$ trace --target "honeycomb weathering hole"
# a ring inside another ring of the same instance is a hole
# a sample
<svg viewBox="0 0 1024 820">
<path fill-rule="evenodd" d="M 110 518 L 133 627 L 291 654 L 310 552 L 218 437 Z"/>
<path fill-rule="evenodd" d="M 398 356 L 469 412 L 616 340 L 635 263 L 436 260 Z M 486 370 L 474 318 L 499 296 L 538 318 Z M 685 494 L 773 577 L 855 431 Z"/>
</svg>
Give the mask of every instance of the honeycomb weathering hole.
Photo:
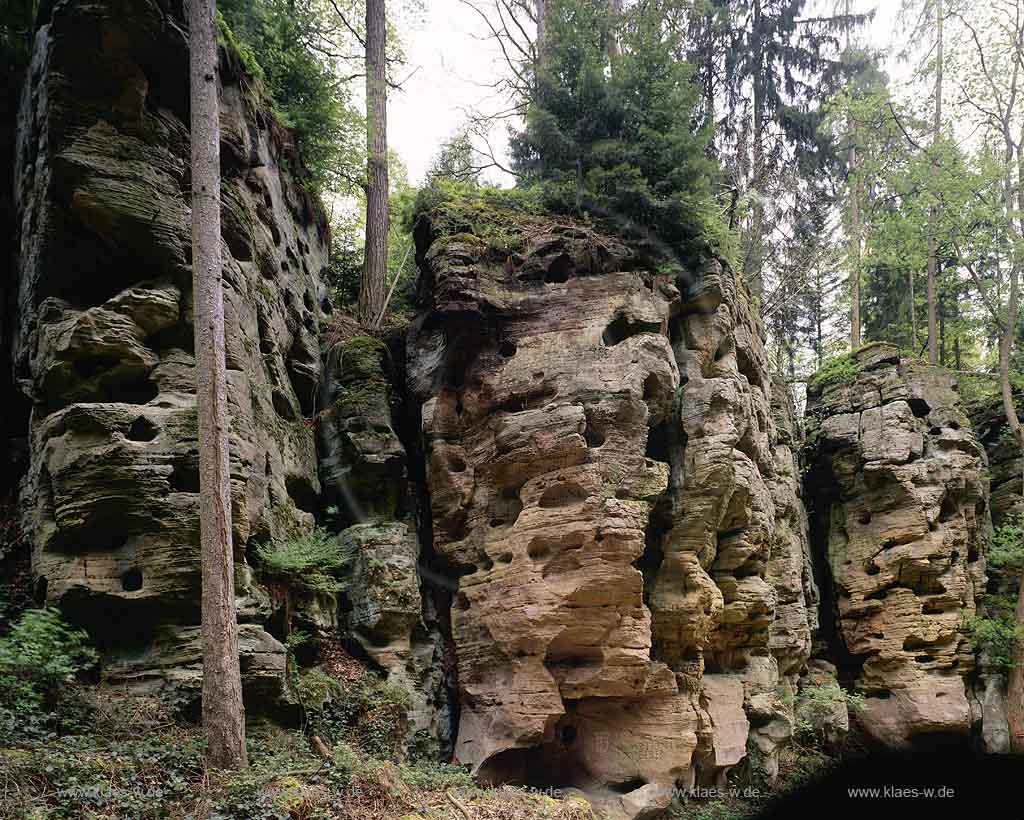
<svg viewBox="0 0 1024 820">
<path fill-rule="evenodd" d="M 132 441 L 147 442 L 155 439 L 159 431 L 155 424 L 146 417 L 140 416 L 130 426 L 127 434 L 127 438 Z"/>
<path fill-rule="evenodd" d="M 127 592 L 133 592 L 141 590 L 143 583 L 143 575 L 140 569 L 136 568 L 132 568 L 125 572 L 121 578 L 122 589 Z"/>
<path fill-rule="evenodd" d="M 551 508 L 567 506 L 584 501 L 587 496 L 586 491 L 576 483 L 567 482 L 550 486 L 543 492 L 538 505 L 543 508 Z"/>
</svg>

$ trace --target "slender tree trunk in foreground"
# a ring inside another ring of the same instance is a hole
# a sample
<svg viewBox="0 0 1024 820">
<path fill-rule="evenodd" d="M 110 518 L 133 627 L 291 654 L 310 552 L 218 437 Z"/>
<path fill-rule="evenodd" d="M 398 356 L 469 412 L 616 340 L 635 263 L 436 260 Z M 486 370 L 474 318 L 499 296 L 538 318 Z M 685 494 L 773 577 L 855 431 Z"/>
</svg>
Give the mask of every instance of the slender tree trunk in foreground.
<svg viewBox="0 0 1024 820">
<path fill-rule="evenodd" d="M 201 535 L 203 675 L 202 710 L 208 762 L 215 767 L 235 770 L 246 766 L 245 730 L 239 662 L 231 524 L 223 298 L 221 262 L 218 69 L 216 37 L 215 0 L 190 0 L 190 49 L 193 297 L 200 466 L 200 525 Z"/>
<path fill-rule="evenodd" d="M 376 322 L 384 306 L 389 225 L 389 191 L 387 157 L 387 141 L 385 53 L 385 0 L 366 0 L 366 83 L 367 105 L 367 200 L 365 246 L 365 266 L 359 289 L 358 312 L 360 321 L 367 327 Z"/>
<path fill-rule="evenodd" d="M 1014 404 L 1010 377 L 1010 360 L 1017 323 L 1019 288 L 1019 268 L 1015 260 L 1009 287 L 1006 322 L 1000 342 L 1000 383 L 1004 410 L 1008 424 L 1024 454 L 1024 434 Z M 1014 665 L 1011 671 L 1008 684 L 1006 708 L 1011 748 L 1015 753 L 1024 753 L 1024 641 L 1018 641 L 1014 653 Z M 1016 625 L 1024 625 L 1024 572 L 1022 574 L 1016 609 Z"/>
<path fill-rule="evenodd" d="M 851 122 L 848 138 L 850 142 L 848 150 L 848 171 L 850 178 L 850 236 L 849 240 L 850 250 L 851 334 L 851 350 L 857 350 L 861 345 L 861 225 L 859 202 L 859 186 L 856 175 L 857 163 L 856 140 L 856 130 Z M 846 30 L 846 52 L 850 52 L 850 23 Z M 849 18 L 851 12 L 851 1 L 846 0 L 846 14 Z"/>
<path fill-rule="evenodd" d="M 937 259 L 937 251 L 935 237 L 935 210 L 933 206 L 929 211 L 927 250 L 927 311 L 928 333 L 928 360 L 931 365 L 939 364 L 938 330 L 936 321 Z M 933 146 L 939 141 L 941 130 L 943 69 L 943 17 L 942 0 L 936 0 L 936 73 L 935 104 L 933 128 Z"/>
<path fill-rule="evenodd" d="M 912 356 L 917 349 L 917 342 L 918 338 L 915 296 L 914 271 L 911 268 L 908 273 L 910 308 L 911 334 L 911 339 L 910 352 Z"/>
<path fill-rule="evenodd" d="M 1009 426 L 1019 446 L 1024 464 L 1024 433 L 1015 407 L 1010 373 L 1011 357 L 1017 329 L 1021 267 L 1020 251 L 1015 248 L 1011 251 L 1012 259 L 1008 289 L 1006 315 L 999 348 L 1000 382 L 1004 411 Z M 1017 640 L 1014 653 L 1014 664 L 1009 677 L 1006 706 L 1011 751 L 1024 755 L 1024 640 Z M 1006 161 L 1008 168 L 1004 184 L 1004 196 L 1006 212 L 1012 227 L 1014 213 L 1020 210 L 1022 194 L 1020 186 L 1024 181 L 1024 158 L 1021 154 L 1021 144 L 1014 145 L 1008 121 L 1004 123 L 1004 138 L 1006 146 Z M 1022 574 L 1014 620 L 1018 628 L 1024 625 L 1024 571 Z M 1017 220 L 1017 241 L 1024 235 L 1024 215 Z M 1010 166 L 1016 150 L 1016 192 Z M 1022 475 L 1022 493 L 1024 493 L 1024 475 Z"/>
</svg>

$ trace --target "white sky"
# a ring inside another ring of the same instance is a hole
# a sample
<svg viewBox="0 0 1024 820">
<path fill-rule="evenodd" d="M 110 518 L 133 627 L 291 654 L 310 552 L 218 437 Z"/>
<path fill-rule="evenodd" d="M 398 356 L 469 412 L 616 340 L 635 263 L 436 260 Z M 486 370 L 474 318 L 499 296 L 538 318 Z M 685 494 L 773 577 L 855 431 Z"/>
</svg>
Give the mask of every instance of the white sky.
<svg viewBox="0 0 1024 820">
<path fill-rule="evenodd" d="M 495 111 L 497 103 L 488 85 L 503 76 L 504 62 L 494 43 L 484 38 L 486 29 L 481 19 L 460 0 L 427 0 L 423 23 L 406 36 L 405 48 L 408 65 L 405 72 L 415 71 L 400 90 L 389 94 L 389 143 L 408 166 L 410 183 L 420 184 L 440 145 L 457 131 L 465 119 L 464 110 L 477 107 Z M 875 48 L 888 50 L 897 36 L 896 19 L 901 0 L 853 0 L 853 11 L 862 12 L 874 8 L 877 14 L 864 37 Z M 894 79 L 906 77 L 909 68 L 890 59 L 887 68 Z M 505 144 L 504 133 L 495 133 L 496 148 Z M 823 6 L 835 6 L 835 0 L 823 0 Z M 492 174 L 495 182 L 503 175 Z"/>
</svg>

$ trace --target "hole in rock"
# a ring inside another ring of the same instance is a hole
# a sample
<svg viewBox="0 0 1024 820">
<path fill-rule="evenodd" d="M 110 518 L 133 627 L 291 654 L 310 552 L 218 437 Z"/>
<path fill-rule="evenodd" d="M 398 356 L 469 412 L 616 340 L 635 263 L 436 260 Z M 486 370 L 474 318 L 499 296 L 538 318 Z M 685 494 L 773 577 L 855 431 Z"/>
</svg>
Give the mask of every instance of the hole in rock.
<svg viewBox="0 0 1024 820">
<path fill-rule="evenodd" d="M 548 269 L 545 275 L 545 283 L 554 284 L 561 284 L 567 282 L 573 267 L 572 259 L 567 254 L 562 254 L 554 259 Z"/>
<path fill-rule="evenodd" d="M 180 461 L 174 465 L 169 480 L 172 492 L 200 493 L 200 477 L 197 456 L 195 460 Z"/>
<path fill-rule="evenodd" d="M 306 479 L 294 476 L 286 477 L 285 485 L 287 493 L 299 510 L 316 515 L 319 508 L 319 501 L 317 493 Z"/>
<path fill-rule="evenodd" d="M 42 605 L 46 603 L 48 587 L 48 579 L 44 576 L 40 576 L 35 583 L 33 592 L 35 601 L 38 605 Z"/>
<path fill-rule="evenodd" d="M 575 727 L 570 725 L 567 725 L 562 727 L 560 735 L 562 743 L 566 745 L 571 745 L 575 740 L 577 736 L 577 731 Z"/>
<path fill-rule="evenodd" d="M 666 421 L 649 429 L 645 450 L 645 457 L 665 463 L 670 463 L 670 454 L 672 435 L 671 423 Z"/>
<path fill-rule="evenodd" d="M 513 558 L 513 554 L 511 552 L 503 553 L 496 558 L 497 562 L 507 564 L 512 562 Z"/>
<path fill-rule="evenodd" d="M 872 562 L 867 566 L 865 570 L 866 574 L 870 576 L 880 574 L 881 569 L 878 565 Z"/>
<path fill-rule="evenodd" d="M 592 777 L 577 757 L 575 751 L 556 741 L 542 746 L 524 749 L 508 749 L 492 756 L 482 766 L 479 772 L 479 778 L 482 783 L 490 785 L 506 784 L 544 789 L 561 789 L 573 787 L 583 787 L 592 782 Z"/>
<path fill-rule="evenodd" d="M 156 399 L 159 394 L 159 387 L 147 379 L 142 380 L 123 382 L 109 387 L 104 396 L 104 401 L 118 402 L 127 404 L 144 405 Z"/>
<path fill-rule="evenodd" d="M 534 560 L 540 560 L 545 558 L 551 554 L 552 548 L 552 542 L 542 537 L 538 536 L 531 540 L 527 548 L 528 557 Z"/>
<path fill-rule="evenodd" d="M 73 370 L 76 375 L 84 379 L 90 378 L 101 372 L 111 369 L 118 365 L 120 361 L 117 357 L 109 356 L 83 356 L 75 359 L 73 363 Z"/>
<path fill-rule="evenodd" d="M 620 316 L 611 322 L 603 332 L 602 339 L 606 346 L 611 347 L 619 344 L 632 336 L 648 333 L 659 334 L 661 330 L 661 324 L 657 322 L 646 322 L 642 321 L 632 322 L 626 317 Z"/>
<path fill-rule="evenodd" d="M 594 413 L 590 412 L 586 412 L 585 417 L 584 438 L 589 448 L 599 448 L 606 442 L 606 436 L 604 431 L 598 424 Z"/>
<path fill-rule="evenodd" d="M 517 346 L 510 341 L 506 340 L 501 342 L 498 349 L 499 355 L 505 358 L 510 358 L 515 356 L 517 352 Z"/>
<path fill-rule="evenodd" d="M 943 499 L 940 508 L 939 521 L 944 523 L 951 520 L 959 515 L 959 508 L 956 500 L 947 494 Z"/>
<path fill-rule="evenodd" d="M 315 302 L 312 294 L 307 288 L 303 295 L 303 303 L 307 310 L 313 311 L 315 307 Z"/>
<path fill-rule="evenodd" d="M 121 577 L 121 584 L 124 591 L 129 592 L 133 592 L 141 590 L 143 585 L 143 575 L 140 569 L 133 568 L 126 571 Z"/>
<path fill-rule="evenodd" d="M 922 398 L 908 398 L 907 402 L 911 410 L 915 417 L 922 418 L 926 417 L 930 412 L 930 405 Z"/>
<path fill-rule="evenodd" d="M 466 464 L 464 460 L 457 456 L 451 456 L 448 462 L 449 470 L 454 473 L 460 473 L 466 470 Z"/>
<path fill-rule="evenodd" d="M 274 389 L 272 393 L 272 404 L 277 414 L 282 418 L 288 421 L 296 421 L 297 415 L 294 407 L 286 395 L 279 389 Z"/>
<path fill-rule="evenodd" d="M 568 506 L 582 502 L 587 496 L 586 490 L 574 482 L 565 482 L 548 487 L 541 496 L 539 503 L 540 508 L 552 508 Z"/>
<path fill-rule="evenodd" d="M 722 341 L 717 348 L 714 355 L 714 361 L 718 362 L 722 360 L 732 352 L 732 344 L 731 339 L 727 338 L 722 340 Z"/>
<path fill-rule="evenodd" d="M 627 780 L 620 783 L 609 784 L 610 791 L 620 794 L 627 794 L 646 785 L 646 781 L 640 777 Z"/>
<path fill-rule="evenodd" d="M 858 518 L 859 522 L 866 525 L 870 523 L 872 519 L 872 514 L 870 510 L 864 510 L 859 513 Z"/>
<path fill-rule="evenodd" d="M 130 426 L 127 434 L 127 438 L 132 441 L 145 442 L 151 441 L 157 437 L 159 431 L 156 425 L 150 420 L 145 417 L 139 416 Z"/>
</svg>

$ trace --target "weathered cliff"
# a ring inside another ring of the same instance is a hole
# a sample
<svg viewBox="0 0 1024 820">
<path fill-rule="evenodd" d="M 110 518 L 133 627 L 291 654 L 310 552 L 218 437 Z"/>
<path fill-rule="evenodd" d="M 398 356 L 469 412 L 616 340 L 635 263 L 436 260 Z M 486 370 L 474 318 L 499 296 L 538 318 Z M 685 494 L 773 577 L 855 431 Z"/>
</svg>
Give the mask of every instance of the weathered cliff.
<svg viewBox="0 0 1024 820">
<path fill-rule="evenodd" d="M 420 309 L 409 335 L 408 386 L 419 402 L 436 555 L 458 586 L 451 614 L 461 710 L 455 756 L 494 779 L 591 789 L 611 810 L 628 812 L 666 803 L 672 784 L 715 780 L 743 757 L 751 734 L 770 758 L 791 731 L 780 687 L 789 687 L 809 654 L 814 619 L 806 605 L 815 598 L 791 429 L 780 433 L 776 420 L 791 424 L 791 410 L 773 394 L 759 328 L 733 272 L 715 260 L 697 272 L 663 273 L 628 245 L 585 225 L 500 211 L 469 214 L 455 201 L 421 216 L 416 229 L 421 262 Z"/>
<path fill-rule="evenodd" d="M 976 659 L 962 625 L 984 590 L 983 538 L 990 527 L 985 455 L 963 411 L 954 376 L 946 370 L 905 359 L 890 345 L 870 345 L 840 361 L 811 384 L 808 396 L 808 491 L 829 578 L 830 611 L 822 616 L 834 622 L 834 655 L 853 684 L 867 696 L 862 726 L 887 746 L 900 747 L 940 734 L 966 735 L 980 715 L 971 695 L 970 682 Z"/>
<path fill-rule="evenodd" d="M 30 534 L 40 597 L 63 604 L 76 620 L 89 625 L 106 652 L 105 674 L 137 684 L 194 680 L 199 674 L 198 484 L 189 232 L 188 55 L 179 2 L 105 0 L 97 3 L 58 3 L 38 35 L 21 103 L 15 174 L 18 222 L 17 317 L 13 341 L 14 370 L 20 389 L 31 403 L 30 466 L 22 490 L 25 530 Z M 244 672 L 249 688 L 280 689 L 285 649 L 264 630 L 271 603 L 253 582 L 245 558 L 247 547 L 312 525 L 320 489 L 311 414 L 321 367 L 317 335 L 324 317 L 325 289 L 319 275 L 327 260 L 327 226 L 322 212 L 288 169 L 294 160 L 288 135 L 266 112 L 224 51 L 221 56 L 224 277 L 231 449 L 231 486 Z"/>
<path fill-rule="evenodd" d="M 457 758 L 491 780 L 581 788 L 614 816 L 638 817 L 668 804 L 673 786 L 717 783 L 754 748 L 769 774 L 793 734 L 796 691 L 843 681 L 868 696 L 862 726 L 890 747 L 975 728 L 996 749 L 1000 708 L 993 677 L 980 674 L 962 624 L 984 588 L 982 541 L 989 526 L 985 455 L 964 416 L 953 376 L 871 345 L 823 373 L 809 389 L 805 477 L 798 454 L 804 442 L 788 388 L 772 380 L 756 310 L 734 271 L 711 255 L 698 267 L 617 237 L 611 228 L 507 208 L 499 196 L 455 195 L 424 209 L 415 227 L 421 278 L 409 333 L 373 339 L 348 322 L 332 320 L 321 276 L 329 246 L 324 215 L 303 187 L 293 144 L 226 51 L 221 60 L 224 273 L 231 425 L 231 476 L 239 615 L 247 696 L 273 699 L 284 689 L 285 641 L 294 629 L 345 648 L 410 694 L 409 735 L 421 752 Z M 186 46 L 180 3 L 169 0 L 58 3 L 39 34 L 22 98 L 15 170 L 16 276 L 0 285 L 5 345 L 22 408 L 3 435 L 26 440 L 21 508 L 40 599 L 57 602 L 102 645 L 104 677 L 148 692 L 168 684 L 194 685 L 200 675 L 197 447 L 192 344 Z M 262 572 L 255 547 L 312 531 L 325 526 L 351 557 L 346 576 L 327 588 Z M 845 733 L 849 720 L 840 697 L 822 734 Z"/>
</svg>

